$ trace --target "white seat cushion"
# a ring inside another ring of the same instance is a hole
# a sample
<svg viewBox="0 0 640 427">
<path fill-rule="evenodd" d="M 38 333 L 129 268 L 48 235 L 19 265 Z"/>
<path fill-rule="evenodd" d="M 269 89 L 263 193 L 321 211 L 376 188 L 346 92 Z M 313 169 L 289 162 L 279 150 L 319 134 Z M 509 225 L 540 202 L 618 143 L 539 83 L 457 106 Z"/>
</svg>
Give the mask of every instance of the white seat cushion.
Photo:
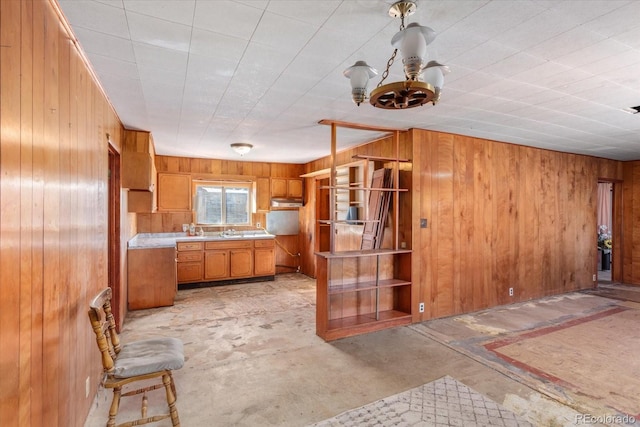
<svg viewBox="0 0 640 427">
<path fill-rule="evenodd" d="M 166 370 L 173 370 L 180 369 L 184 364 L 184 354 L 182 341 L 175 338 L 163 337 L 133 342 L 125 344 L 115 360 L 114 373 L 114 377 L 119 378 L 126 378 Z"/>
</svg>

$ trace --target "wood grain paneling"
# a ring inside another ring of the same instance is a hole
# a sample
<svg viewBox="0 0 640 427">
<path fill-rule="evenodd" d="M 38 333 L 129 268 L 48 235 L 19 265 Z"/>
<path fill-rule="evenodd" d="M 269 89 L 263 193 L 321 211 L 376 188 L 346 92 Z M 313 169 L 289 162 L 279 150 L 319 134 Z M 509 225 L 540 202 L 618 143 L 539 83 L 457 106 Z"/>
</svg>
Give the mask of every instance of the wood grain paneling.
<svg viewBox="0 0 640 427">
<path fill-rule="evenodd" d="M 503 304 L 593 287 L 592 277 L 596 269 L 596 191 L 598 179 L 621 180 L 623 171 L 619 162 L 428 131 L 412 130 L 414 170 L 413 213 L 414 217 L 413 258 L 414 304 L 424 301 L 427 309 L 424 314 L 414 314 L 414 321 L 463 313 Z M 624 269 L 633 264 L 632 247 L 625 247 Z M 627 182 L 633 179 L 632 166 L 625 168 L 625 194 L 631 191 Z M 425 229 L 415 228 L 421 218 L 427 218 L 429 226 Z M 509 297 L 509 288 L 514 288 L 514 297 Z M 626 209 L 629 196 L 623 196 Z M 634 214 L 624 211 L 625 219 Z M 631 273 L 625 281 L 632 282 Z"/>
<path fill-rule="evenodd" d="M 411 214 L 409 231 L 413 250 L 412 274 L 413 280 L 412 305 L 425 301 L 425 314 L 413 309 L 414 321 L 474 311 L 492 306 L 593 287 L 592 277 L 596 269 L 596 185 L 599 180 L 620 182 L 621 191 L 615 194 L 614 213 L 622 224 L 621 238 L 614 241 L 614 250 L 624 256 L 614 259 L 614 270 L 621 269 L 623 282 L 640 285 L 640 163 L 616 161 L 539 149 L 455 135 L 414 129 L 402 135 L 401 157 L 413 159 Z M 302 271 L 308 274 L 316 273 L 313 249 L 315 227 L 314 204 L 311 199 L 302 212 Z M 384 155 L 391 143 L 387 138 L 337 153 L 337 164 L 350 163 L 354 154 Z M 326 156 L 305 165 L 306 173 L 326 170 L 330 164 Z M 419 228 L 420 218 L 428 219 L 428 228 Z M 311 189 L 315 178 L 307 178 L 306 187 Z M 509 288 L 514 288 L 514 297 L 509 297 Z"/>
<path fill-rule="evenodd" d="M 622 274 L 624 283 L 636 285 L 640 285 L 640 161 L 626 162 L 623 165 L 623 182 L 622 187 L 623 211 L 622 242 L 621 247 L 623 255 L 623 269 Z"/>
<path fill-rule="evenodd" d="M 45 0 L 28 1 L 4 1 L 0 3 L 0 198 L 0 376 L 0 426 L 82 426 L 100 380 L 101 368 L 95 342 L 87 320 L 86 307 L 93 294 L 107 285 L 107 132 L 118 150 L 123 131 L 119 120 L 86 66 L 52 3 Z M 85 379 L 90 379 L 91 393 L 85 399 Z"/>
</svg>

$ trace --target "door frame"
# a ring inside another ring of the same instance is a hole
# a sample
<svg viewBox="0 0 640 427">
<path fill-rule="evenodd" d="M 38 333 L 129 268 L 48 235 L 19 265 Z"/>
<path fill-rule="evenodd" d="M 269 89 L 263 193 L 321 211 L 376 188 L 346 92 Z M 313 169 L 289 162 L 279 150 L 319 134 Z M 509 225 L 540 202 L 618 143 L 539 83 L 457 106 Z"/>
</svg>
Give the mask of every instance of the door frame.
<svg viewBox="0 0 640 427">
<path fill-rule="evenodd" d="M 623 248 L 622 241 L 623 237 L 622 230 L 622 180 L 603 178 L 599 178 L 597 183 L 608 183 L 612 184 L 612 246 L 611 279 L 611 283 L 622 283 L 623 271 L 623 253 L 622 255 Z M 598 201 L 596 196 L 596 222 L 597 220 L 597 205 Z M 594 285 L 596 288 L 599 281 L 599 276 Z M 596 257 L 600 253 L 596 250 Z M 598 226 L 596 223 L 596 231 Z M 599 271 L 596 268 L 596 273 Z"/>
<path fill-rule="evenodd" d="M 121 227 L 121 161 L 120 154 L 112 144 L 107 135 L 108 142 L 108 170 L 109 174 L 108 179 L 108 285 L 112 290 L 112 312 L 115 318 L 117 331 L 121 330 L 124 317 L 124 311 L 126 304 L 123 304 L 122 292 L 121 259 L 120 235 Z"/>
</svg>

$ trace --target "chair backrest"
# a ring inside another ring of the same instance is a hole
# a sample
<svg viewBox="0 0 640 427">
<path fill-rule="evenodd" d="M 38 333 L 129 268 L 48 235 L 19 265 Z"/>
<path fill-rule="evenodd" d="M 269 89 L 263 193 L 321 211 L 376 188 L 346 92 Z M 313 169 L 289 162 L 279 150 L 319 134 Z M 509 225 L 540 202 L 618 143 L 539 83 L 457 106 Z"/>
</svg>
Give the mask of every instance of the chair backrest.
<svg viewBox="0 0 640 427">
<path fill-rule="evenodd" d="M 105 372 L 112 372 L 114 368 L 114 361 L 120 351 L 120 343 L 116 328 L 115 320 L 111 310 L 111 302 L 112 292 L 110 288 L 106 288 L 94 297 L 90 303 L 90 307 L 88 313 L 92 328 L 96 336 L 96 341 L 101 354 L 102 362 Z"/>
</svg>

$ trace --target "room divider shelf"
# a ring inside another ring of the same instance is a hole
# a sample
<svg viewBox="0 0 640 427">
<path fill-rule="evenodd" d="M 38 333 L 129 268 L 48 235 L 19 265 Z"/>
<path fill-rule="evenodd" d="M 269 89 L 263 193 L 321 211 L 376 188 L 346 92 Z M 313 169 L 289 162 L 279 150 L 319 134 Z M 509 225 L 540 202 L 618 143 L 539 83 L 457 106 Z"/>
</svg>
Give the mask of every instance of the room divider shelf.
<svg viewBox="0 0 640 427">
<path fill-rule="evenodd" d="M 328 185 L 319 185 L 319 191 L 328 191 L 329 211 L 330 218 L 316 218 L 319 226 L 330 226 L 325 242 L 329 250 L 316 251 L 317 275 L 316 334 L 327 341 L 412 323 L 412 311 L 411 250 L 399 247 L 399 206 L 411 206 L 404 198 L 410 197 L 409 189 L 400 187 L 400 164 L 409 160 L 399 158 L 399 131 L 392 130 L 396 156 L 390 157 L 359 155 L 353 156 L 356 162 L 336 166 L 336 127 L 349 127 L 364 130 L 381 130 L 360 125 L 325 120 L 320 123 L 332 125 L 331 154 L 332 161 Z M 375 241 L 375 245 L 365 245 L 363 241 L 364 234 L 372 232 L 366 230 L 388 228 L 387 218 L 390 224 L 392 239 L 384 239 L 381 232 L 372 239 L 372 234 L 366 234 L 368 244 Z M 341 216 L 351 204 L 359 205 L 363 215 L 360 220 L 345 219 Z M 393 195 L 391 205 L 382 203 L 372 205 L 372 200 L 377 201 L 381 194 Z"/>
</svg>

